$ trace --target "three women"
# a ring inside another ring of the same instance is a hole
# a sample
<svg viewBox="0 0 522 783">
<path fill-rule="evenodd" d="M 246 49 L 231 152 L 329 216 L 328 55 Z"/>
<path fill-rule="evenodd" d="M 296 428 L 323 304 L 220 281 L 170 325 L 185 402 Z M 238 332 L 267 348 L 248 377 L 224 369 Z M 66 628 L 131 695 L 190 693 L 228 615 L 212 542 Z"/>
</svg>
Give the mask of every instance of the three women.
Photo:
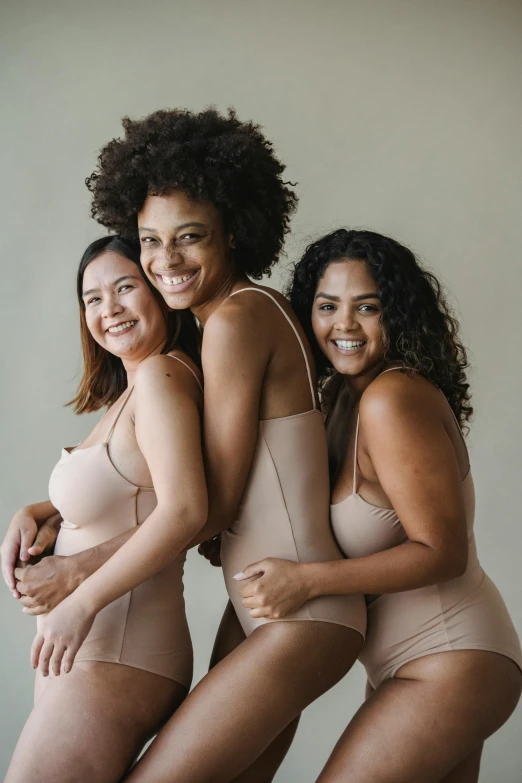
<svg viewBox="0 0 522 783">
<path fill-rule="evenodd" d="M 410 281 L 385 240 L 376 255 L 382 273 L 378 280 L 369 272 L 370 238 L 357 253 L 355 244 L 336 256 L 326 242 L 301 262 L 292 298 L 305 329 L 299 327 L 282 296 L 249 282 L 269 271 L 280 250 L 296 197 L 281 180 L 282 167 L 255 126 L 209 111 L 196 115 L 186 112 L 158 112 L 140 122 L 125 121 L 126 138 L 112 141 L 102 152 L 98 169 L 88 182 L 93 194 L 93 216 L 114 232 L 140 237 L 142 269 L 173 311 L 190 308 L 203 326 L 204 445 L 210 508 L 205 526 L 189 543 L 195 544 L 223 531 L 222 559 L 229 592 L 246 637 L 191 693 L 129 776 L 129 780 L 231 780 L 237 778 L 271 780 L 284 751 L 270 755 L 270 743 L 295 720 L 302 709 L 347 672 L 360 652 L 366 623 L 362 594 L 405 593 L 456 577 L 468 560 L 464 520 L 472 519 L 454 476 L 467 454 L 442 396 L 435 404 L 430 381 L 441 379 L 429 370 L 437 357 L 424 352 L 421 363 L 407 337 L 415 332 L 416 305 Z M 354 379 L 353 390 L 333 377 L 324 392 L 332 399 L 329 421 L 336 491 L 343 494 L 353 474 L 354 520 L 361 519 L 361 508 L 389 512 L 400 545 L 388 550 L 367 524 L 355 536 L 378 538 L 369 556 L 384 562 L 377 574 L 359 561 L 350 522 L 336 526 L 341 545 L 356 560 L 343 561 L 329 530 L 326 449 L 306 334 L 340 373 Z M 390 414 L 373 426 L 400 435 L 399 463 L 418 478 L 416 491 L 405 469 L 406 490 L 390 467 L 397 446 L 378 439 L 370 454 L 371 423 L 362 417 L 360 447 L 368 452 L 368 464 L 359 471 L 372 490 L 365 501 L 357 471 L 355 433 L 348 449 L 348 408 L 371 385 L 386 395 L 372 404 Z M 471 730 L 430 773 L 435 781 L 477 751 L 483 738 L 505 720 L 519 697 L 520 671 L 503 655 L 495 670 L 505 695 L 491 724 Z M 85 630 L 87 587 L 76 590 L 75 617 L 54 611 L 44 623 L 43 636 L 56 668 L 63 657 L 68 668 Z M 373 768 L 364 756 L 358 728 L 341 743 L 323 775 L 338 780 L 346 764 L 364 780 L 396 780 L 375 753 Z M 389 389 L 402 389 L 403 373 L 395 372 L 374 381 L 379 370 L 415 369 L 415 377 L 406 376 L 404 415 L 431 406 L 433 432 L 418 431 L 387 408 Z M 458 415 L 466 410 L 466 393 L 454 331 L 444 312 L 434 307 L 425 318 L 441 316 L 447 330 L 434 328 L 458 370 L 448 386 Z M 97 546 L 98 566 L 121 544 L 120 569 L 110 562 L 99 570 L 109 582 L 134 586 L 136 575 L 130 576 L 129 530 L 117 544 Z M 373 678 L 376 693 L 363 709 L 371 715 L 367 732 L 382 722 L 379 749 L 386 748 L 387 702 L 380 695 L 390 687 Z M 403 291 L 404 306 L 395 308 L 395 333 L 388 328 L 381 301 L 393 302 L 397 291 Z M 412 459 L 426 442 L 438 445 L 428 468 Z M 341 329 L 330 313 L 342 304 L 356 328 Z M 286 585 L 286 601 L 274 606 L 269 577 Z M 249 579 L 241 604 L 235 578 L 243 570 Z M 418 772 L 417 761 L 403 751 L 412 781 Z M 385 682 L 399 681 L 402 659 Z M 438 504 L 441 490 L 450 492 L 442 513 Z M 245 571 L 248 561 L 277 558 Z M 299 274 L 304 282 L 304 302 L 299 300 Z M 306 312 L 311 294 L 321 303 Z M 230 611 L 222 634 L 235 620 Z M 330 284 L 330 289 L 317 291 L 317 282 Z M 266 764 L 262 774 L 249 764 Z M 282 581 L 274 570 L 286 568 Z"/>
</svg>

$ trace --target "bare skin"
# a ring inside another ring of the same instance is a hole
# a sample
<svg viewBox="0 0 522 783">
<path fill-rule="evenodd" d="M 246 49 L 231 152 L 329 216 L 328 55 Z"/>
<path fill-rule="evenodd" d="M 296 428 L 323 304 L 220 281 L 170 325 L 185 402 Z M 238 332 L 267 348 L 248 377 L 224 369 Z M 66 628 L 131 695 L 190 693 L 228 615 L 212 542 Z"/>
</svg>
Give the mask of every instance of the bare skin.
<svg viewBox="0 0 522 783">
<path fill-rule="evenodd" d="M 358 592 L 369 594 L 391 593 L 418 588 L 458 577 L 466 569 L 468 548 L 462 482 L 470 469 L 467 450 L 449 406 L 438 389 L 424 379 L 395 372 L 376 377 L 386 367 L 383 356 L 379 301 L 376 286 L 364 261 L 347 260 L 329 265 L 319 283 L 311 322 L 320 347 L 359 397 L 358 494 L 369 503 L 396 511 L 407 534 L 408 542 L 375 554 L 333 563 L 296 564 L 281 560 L 266 560 L 244 569 L 243 602 L 254 617 L 284 616 L 313 595 Z M 317 783 L 336 783 L 348 779 L 354 783 L 477 783 L 483 742 L 509 718 L 519 700 L 522 681 L 520 669 L 506 656 L 482 650 L 457 650 L 424 656 L 402 666 L 395 675 L 372 691 L 341 737 Z M 332 492 L 333 503 L 340 502 L 352 492 L 356 410 L 351 412 L 352 424 L 344 461 Z M 334 339 L 365 344 L 355 351 L 337 350 Z"/>
<path fill-rule="evenodd" d="M 102 598 L 93 599 L 88 578 L 83 582 L 87 598 L 77 599 L 79 588 L 46 617 L 37 639 L 43 639 L 33 664 L 38 665 L 34 707 L 16 747 L 6 779 L 9 783 L 71 783 L 95 780 L 104 783 L 117 783 L 129 769 L 147 740 L 151 738 L 186 697 L 187 687 L 173 680 L 132 667 L 98 661 L 78 662 L 67 672 L 67 644 L 61 644 L 60 625 L 66 640 L 73 628 L 72 640 L 81 643 L 76 627 L 106 600 L 113 600 L 109 591 L 129 591 L 129 572 L 135 585 L 162 568 L 166 551 L 170 560 L 203 522 L 206 514 L 206 497 L 200 441 L 200 420 L 201 392 L 194 377 L 180 363 L 159 354 L 166 338 L 166 327 L 162 311 L 135 264 L 121 256 L 111 259 L 96 258 L 87 268 L 83 282 L 87 285 L 89 269 L 97 273 L 97 290 L 101 300 L 99 320 L 88 319 L 89 328 L 102 344 L 105 323 L 136 320 L 136 332 L 131 339 L 124 331 L 112 351 L 123 359 L 129 382 L 135 389 L 122 413 L 110 444 L 110 457 L 117 470 L 138 486 L 154 486 L 159 504 L 141 526 L 148 528 L 149 546 L 141 544 L 139 557 L 120 549 L 120 564 L 103 579 Z M 80 448 L 103 442 L 121 406 L 121 397 L 102 417 Z M 44 514 L 56 511 L 49 503 L 31 506 L 21 521 L 28 527 L 32 513 L 34 535 L 45 528 Z M 194 498 L 194 506 L 175 509 L 176 500 L 167 500 L 177 483 L 164 473 L 167 464 L 185 486 L 185 501 Z M 48 558 L 38 565 L 15 570 L 21 577 L 41 565 L 52 586 L 52 562 L 75 560 L 71 558 Z M 129 272 L 139 277 L 132 283 L 112 285 L 112 281 Z M 47 539 L 48 543 L 55 528 L 52 522 Z M 133 538 L 139 542 L 139 530 Z M 27 535 L 24 546 L 31 543 Z M 18 581 L 22 593 L 26 588 Z"/>
</svg>

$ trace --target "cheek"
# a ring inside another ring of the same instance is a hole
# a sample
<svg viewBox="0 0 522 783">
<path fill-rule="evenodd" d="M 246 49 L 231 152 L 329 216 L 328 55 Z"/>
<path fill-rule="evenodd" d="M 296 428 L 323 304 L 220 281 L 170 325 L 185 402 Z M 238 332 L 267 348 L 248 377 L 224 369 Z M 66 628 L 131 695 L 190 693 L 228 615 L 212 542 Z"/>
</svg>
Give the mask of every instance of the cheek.
<svg viewBox="0 0 522 783">
<path fill-rule="evenodd" d="M 321 345 L 323 345 L 327 339 L 328 334 L 330 330 L 329 324 L 327 319 L 316 313 L 313 313 L 311 321 L 312 329 L 316 338 L 317 342 Z"/>
</svg>

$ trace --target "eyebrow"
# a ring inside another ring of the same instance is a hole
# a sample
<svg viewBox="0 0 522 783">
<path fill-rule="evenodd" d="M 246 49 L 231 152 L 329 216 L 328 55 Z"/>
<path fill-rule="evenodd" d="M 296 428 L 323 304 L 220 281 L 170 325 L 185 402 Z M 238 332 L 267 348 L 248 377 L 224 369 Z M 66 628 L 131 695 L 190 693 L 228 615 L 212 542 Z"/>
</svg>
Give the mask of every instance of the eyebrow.
<svg viewBox="0 0 522 783">
<path fill-rule="evenodd" d="M 380 296 L 376 291 L 371 293 L 366 293 L 358 295 L 352 298 L 352 301 L 356 302 L 361 301 L 365 299 L 376 299 L 380 300 Z M 315 297 L 315 299 L 319 298 L 323 298 L 333 302 L 337 302 L 341 301 L 340 297 L 328 294 L 324 292 L 318 292 Z"/>
<path fill-rule="evenodd" d="M 206 228 L 205 224 L 197 222 L 186 222 L 188 223 L 181 224 L 175 228 L 175 232 L 185 228 L 190 227 Z M 141 226 L 139 226 L 138 229 L 140 231 L 144 231 L 154 233 L 156 233 L 157 229 Z"/>
<path fill-rule="evenodd" d="M 124 280 L 129 279 L 133 279 L 140 280 L 141 278 L 137 276 L 133 275 L 124 275 L 115 280 L 112 285 L 115 286 L 122 282 Z M 97 288 L 92 288 L 82 293 L 82 297 L 84 297 L 97 292 L 100 290 Z"/>
</svg>

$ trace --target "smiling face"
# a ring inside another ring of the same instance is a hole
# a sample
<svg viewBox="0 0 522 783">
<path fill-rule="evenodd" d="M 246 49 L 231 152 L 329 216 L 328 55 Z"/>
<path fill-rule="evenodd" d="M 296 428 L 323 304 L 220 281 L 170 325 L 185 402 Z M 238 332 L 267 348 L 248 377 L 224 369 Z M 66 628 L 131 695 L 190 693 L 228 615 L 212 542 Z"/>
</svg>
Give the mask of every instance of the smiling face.
<svg viewBox="0 0 522 783">
<path fill-rule="evenodd" d="M 82 297 L 85 308 L 85 316 L 87 327 L 94 340 L 104 349 L 125 361 L 138 362 L 162 348 L 167 337 L 167 328 L 164 313 L 136 263 L 116 252 L 108 251 L 101 254 L 88 264 L 83 275 Z"/>
<path fill-rule="evenodd" d="M 218 210 L 209 202 L 192 201 L 182 191 L 171 191 L 168 195 L 158 196 L 149 195 L 138 215 L 138 225 L 141 247 L 141 262 L 146 275 L 152 283 L 160 292 L 171 309 L 192 309 L 196 312 L 229 288 L 234 278 L 234 270 L 230 252 L 233 242 L 231 235 L 226 234 Z"/>
<path fill-rule="evenodd" d="M 384 341 L 380 318 L 382 310 L 377 286 L 365 261 L 346 259 L 328 265 L 318 284 L 312 310 L 312 327 L 319 346 L 336 370 L 354 381 L 358 386 L 370 381 L 382 368 L 384 361 Z"/>
</svg>

